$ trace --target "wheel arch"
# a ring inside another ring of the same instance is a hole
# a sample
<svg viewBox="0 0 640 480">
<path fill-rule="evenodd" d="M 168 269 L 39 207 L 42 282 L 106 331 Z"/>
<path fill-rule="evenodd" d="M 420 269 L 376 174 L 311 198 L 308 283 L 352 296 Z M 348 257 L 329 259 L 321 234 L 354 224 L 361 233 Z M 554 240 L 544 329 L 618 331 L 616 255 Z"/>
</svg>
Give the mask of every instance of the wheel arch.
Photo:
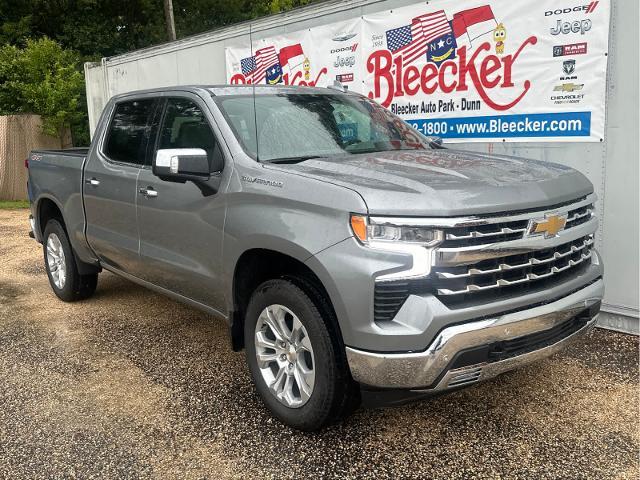
<svg viewBox="0 0 640 480">
<path fill-rule="evenodd" d="M 263 282 L 272 279 L 281 278 L 290 280 L 308 294 L 314 297 L 321 296 L 326 302 L 326 308 L 330 309 L 329 315 L 331 323 L 330 327 L 335 330 L 341 344 L 343 344 L 342 337 L 335 310 L 330 296 L 320 278 L 304 260 L 271 248 L 253 248 L 244 251 L 239 257 L 234 267 L 231 294 L 232 302 L 232 309 L 229 318 L 231 343 L 234 351 L 238 351 L 244 348 L 244 336 L 243 331 L 246 308 L 253 292 Z"/>
<path fill-rule="evenodd" d="M 43 244 L 45 243 L 44 233 L 47 223 L 53 219 L 59 220 L 68 238 L 78 271 L 83 275 L 85 275 L 102 272 L 100 266 L 91 264 L 85 262 L 79 257 L 73 244 L 74 240 L 69 233 L 68 227 L 63 214 L 63 208 L 55 198 L 48 195 L 43 195 L 38 200 L 35 206 L 36 222 L 36 227 L 39 231 L 39 234 Z"/>
<path fill-rule="evenodd" d="M 36 224 L 40 234 L 40 238 L 44 239 L 44 232 L 47 222 L 52 219 L 55 218 L 60 220 L 63 226 L 66 230 L 66 224 L 63 213 L 63 209 L 56 199 L 50 196 L 46 195 L 38 199 L 35 210 L 37 223 Z"/>
</svg>

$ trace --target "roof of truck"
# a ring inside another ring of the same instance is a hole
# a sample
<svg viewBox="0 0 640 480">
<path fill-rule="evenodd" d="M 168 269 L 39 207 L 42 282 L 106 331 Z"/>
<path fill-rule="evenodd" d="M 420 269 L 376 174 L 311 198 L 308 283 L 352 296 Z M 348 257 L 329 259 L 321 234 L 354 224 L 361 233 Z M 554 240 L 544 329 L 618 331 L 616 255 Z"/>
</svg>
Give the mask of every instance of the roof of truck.
<svg viewBox="0 0 640 480">
<path fill-rule="evenodd" d="M 223 84 L 219 85 L 193 85 L 171 86 L 157 88 L 144 90 L 133 91 L 121 94 L 115 96 L 116 98 L 151 93 L 158 93 L 174 91 L 189 91 L 196 93 L 205 90 L 216 96 L 243 95 L 251 95 L 255 91 L 256 94 L 290 94 L 294 93 L 301 94 L 308 94 L 351 93 L 353 92 L 343 92 L 338 89 L 333 89 L 318 87 L 279 85 L 238 85 Z"/>
<path fill-rule="evenodd" d="M 252 94 L 255 87 L 255 94 L 294 93 L 325 94 L 329 92 L 337 93 L 343 93 L 339 90 L 322 87 L 296 86 L 284 85 L 217 85 L 213 86 L 204 87 L 216 96 L 235 95 L 243 95 Z"/>
</svg>

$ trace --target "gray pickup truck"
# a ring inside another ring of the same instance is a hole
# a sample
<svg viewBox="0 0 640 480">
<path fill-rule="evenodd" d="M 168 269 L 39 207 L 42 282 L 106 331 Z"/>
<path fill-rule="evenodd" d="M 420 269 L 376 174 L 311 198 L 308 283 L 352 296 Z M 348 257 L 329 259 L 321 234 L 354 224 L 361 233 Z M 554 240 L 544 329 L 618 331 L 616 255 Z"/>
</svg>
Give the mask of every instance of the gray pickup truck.
<svg viewBox="0 0 640 480">
<path fill-rule="evenodd" d="M 427 138 L 368 98 L 345 91 L 303 87 L 198 86 L 165 88 L 116 96 L 107 103 L 89 150 L 33 151 L 28 161 L 32 235 L 42 244 L 51 289 L 65 302 L 89 298 L 95 290 L 102 268 L 227 320 L 233 350 L 245 349 L 248 366 L 257 390 L 271 412 L 289 426 L 314 431 L 350 412 L 360 403 L 389 404 L 467 386 L 555 353 L 594 326 L 603 294 L 603 264 L 593 245 L 597 225 L 592 184 L 580 173 L 564 166 L 517 158 L 445 149 L 437 139 Z"/>
</svg>

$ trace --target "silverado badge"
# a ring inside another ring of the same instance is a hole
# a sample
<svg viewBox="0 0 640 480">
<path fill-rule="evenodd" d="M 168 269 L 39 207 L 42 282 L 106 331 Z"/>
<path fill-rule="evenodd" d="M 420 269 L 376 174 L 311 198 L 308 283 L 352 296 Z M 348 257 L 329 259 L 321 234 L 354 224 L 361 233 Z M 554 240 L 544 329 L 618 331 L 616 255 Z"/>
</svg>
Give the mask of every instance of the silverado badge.
<svg viewBox="0 0 640 480">
<path fill-rule="evenodd" d="M 551 215 L 546 215 L 544 219 L 533 219 L 529 221 L 528 234 L 530 236 L 544 234 L 545 238 L 555 237 L 565 227 L 567 220 L 567 215 L 561 215 L 553 214 Z"/>
</svg>

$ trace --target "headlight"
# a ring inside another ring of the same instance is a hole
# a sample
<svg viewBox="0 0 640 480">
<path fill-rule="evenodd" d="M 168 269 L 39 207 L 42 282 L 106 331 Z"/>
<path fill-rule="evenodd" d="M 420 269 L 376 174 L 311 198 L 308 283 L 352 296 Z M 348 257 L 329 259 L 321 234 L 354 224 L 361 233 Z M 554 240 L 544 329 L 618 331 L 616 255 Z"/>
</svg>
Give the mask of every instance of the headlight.
<svg viewBox="0 0 640 480">
<path fill-rule="evenodd" d="M 383 218 L 367 219 L 367 217 L 359 215 L 351 215 L 351 226 L 354 233 L 361 242 L 366 244 L 372 242 L 399 242 L 424 246 L 431 247 L 435 246 L 442 242 L 444 235 L 442 230 L 438 230 L 430 227 L 418 226 L 411 226 L 409 218 L 406 225 L 401 225 L 390 223 Z"/>
</svg>

